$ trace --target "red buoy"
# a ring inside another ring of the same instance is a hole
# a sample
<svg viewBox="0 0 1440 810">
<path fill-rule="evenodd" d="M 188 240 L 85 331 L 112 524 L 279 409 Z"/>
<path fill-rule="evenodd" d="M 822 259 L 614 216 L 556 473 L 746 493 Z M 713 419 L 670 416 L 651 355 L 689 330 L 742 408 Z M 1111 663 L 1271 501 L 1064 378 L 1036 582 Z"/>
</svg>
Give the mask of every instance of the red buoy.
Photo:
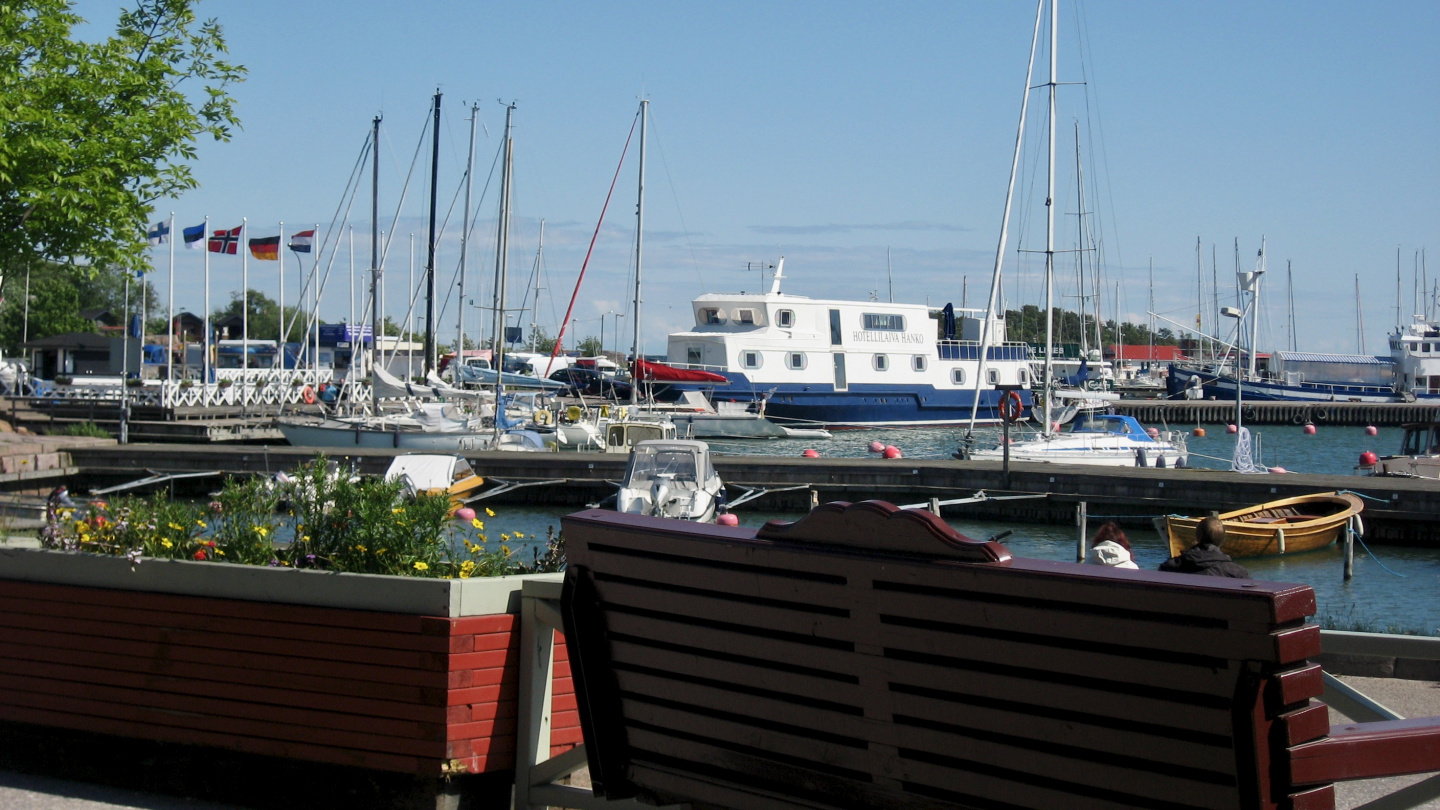
<svg viewBox="0 0 1440 810">
<path fill-rule="evenodd" d="M 1226 428 L 1226 434 L 1235 434 L 1239 431 L 1235 424 L 1228 424 Z"/>
<path fill-rule="evenodd" d="M 1276 474 L 1284 474 L 1288 472 L 1284 467 L 1278 466 L 1268 467 L 1267 469 L 1269 473 Z"/>
<path fill-rule="evenodd" d="M 868 446 L 869 452 L 876 453 L 883 453 L 885 446 L 883 443 L 877 440 L 872 440 Z"/>
<path fill-rule="evenodd" d="M 1159 432 L 1157 428 L 1151 427 L 1146 429 L 1146 433 L 1149 437 L 1154 438 L 1159 438 Z"/>
<path fill-rule="evenodd" d="M 1373 425 L 1369 425 L 1364 428 L 1365 435 L 1370 436 L 1374 436 L 1378 435 L 1378 428 Z"/>
<path fill-rule="evenodd" d="M 1199 438 L 1205 437 L 1206 433 L 1205 429 L 1198 427 L 1192 430 L 1192 436 Z"/>
<path fill-rule="evenodd" d="M 883 456 L 887 459 L 897 459 L 902 457 L 901 450 L 897 447 L 892 445 L 888 445 L 883 448 Z"/>
<path fill-rule="evenodd" d="M 474 519 L 476 517 L 476 513 L 474 509 L 469 507 L 463 507 L 456 510 L 454 517 L 458 520 L 467 522 Z"/>
<path fill-rule="evenodd" d="M 738 518 L 735 514 L 725 513 L 717 516 L 716 521 L 717 525 L 728 526 L 738 526 L 739 524 Z"/>
<path fill-rule="evenodd" d="M 1360 454 L 1359 461 L 1359 466 L 1364 467 L 1372 467 L 1378 462 L 1378 458 L 1377 454 L 1371 451 L 1365 451 Z"/>
<path fill-rule="evenodd" d="M 1314 424 L 1310 423 L 1306 423 L 1302 428 L 1302 432 L 1306 435 L 1313 435 L 1317 433 L 1316 428 Z"/>
<path fill-rule="evenodd" d="M 814 449 L 806 449 L 802 452 L 802 456 L 806 458 L 819 458 L 819 453 Z"/>
</svg>

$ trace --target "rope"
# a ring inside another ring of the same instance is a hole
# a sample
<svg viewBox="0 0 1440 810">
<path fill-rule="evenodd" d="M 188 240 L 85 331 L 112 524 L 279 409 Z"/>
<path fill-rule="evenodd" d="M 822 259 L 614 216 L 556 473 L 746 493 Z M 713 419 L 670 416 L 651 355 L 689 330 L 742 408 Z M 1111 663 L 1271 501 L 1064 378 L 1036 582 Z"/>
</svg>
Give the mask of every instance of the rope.
<svg viewBox="0 0 1440 810">
<path fill-rule="evenodd" d="M 1369 548 L 1367 544 L 1363 541 L 1363 537 L 1358 533 L 1353 533 L 1355 538 L 1361 545 L 1369 555 L 1382 569 L 1391 574 L 1401 578 L 1408 578 L 1408 575 L 1401 574 L 1387 567 Z"/>
<path fill-rule="evenodd" d="M 1360 492 L 1349 490 L 1341 490 L 1336 493 L 1339 494 L 1348 494 L 1365 499 L 1381 503 L 1389 504 L 1391 500 L 1368 495 Z"/>
</svg>

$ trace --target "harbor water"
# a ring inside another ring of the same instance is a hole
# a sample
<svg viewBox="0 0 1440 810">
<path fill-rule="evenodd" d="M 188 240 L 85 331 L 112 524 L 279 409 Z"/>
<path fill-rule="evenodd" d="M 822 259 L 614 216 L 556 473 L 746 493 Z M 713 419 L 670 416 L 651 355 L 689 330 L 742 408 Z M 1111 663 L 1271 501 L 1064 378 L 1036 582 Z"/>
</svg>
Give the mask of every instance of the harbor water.
<svg viewBox="0 0 1440 810">
<path fill-rule="evenodd" d="M 1317 592 L 1318 617 L 1329 628 L 1440 634 L 1440 549 L 1387 546 L 1366 547 L 1357 543 L 1353 580 L 1344 582 L 1340 546 L 1303 554 L 1242 560 L 1256 579 L 1310 584 Z M 1399 428 L 1381 428 L 1377 436 L 1366 436 L 1362 427 L 1326 427 L 1308 436 L 1299 427 L 1270 426 L 1257 430 L 1264 464 L 1297 472 L 1358 475 L 1355 466 L 1361 452 L 1392 453 L 1399 449 L 1402 433 Z M 713 452 L 731 455 L 797 456 L 810 447 L 829 457 L 867 457 L 871 440 L 898 446 L 908 458 L 950 458 L 962 436 L 962 430 L 952 429 L 864 430 L 836 432 L 832 440 L 710 441 Z M 1014 532 L 1002 541 L 1015 555 L 1058 561 L 1074 561 L 1078 528 L 1072 525 L 1044 525 L 946 519 L 955 529 L 972 538 L 985 539 L 1007 530 Z M 558 529 L 564 508 L 498 506 L 494 525 L 543 539 L 547 527 Z M 1235 440 L 1221 428 L 1207 430 L 1209 436 L 1188 439 L 1193 466 L 1227 469 Z M 1154 570 L 1169 554 L 1158 532 L 1146 529 L 1127 529 L 1139 567 Z M 740 510 L 736 513 L 742 525 L 757 527 L 768 519 L 795 520 L 801 515 Z M 976 430 L 979 443 L 996 441 L 998 428 Z M 1103 514 L 1090 516 L 1090 535 L 1105 518 Z M 528 543 L 515 549 L 528 560 L 533 550 Z"/>
</svg>

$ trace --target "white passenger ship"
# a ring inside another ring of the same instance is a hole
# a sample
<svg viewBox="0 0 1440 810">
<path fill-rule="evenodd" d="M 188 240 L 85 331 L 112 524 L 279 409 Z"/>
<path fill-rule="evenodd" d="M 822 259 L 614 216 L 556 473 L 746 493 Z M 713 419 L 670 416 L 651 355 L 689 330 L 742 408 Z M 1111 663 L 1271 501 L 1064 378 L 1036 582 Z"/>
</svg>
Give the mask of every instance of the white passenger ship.
<svg viewBox="0 0 1440 810">
<path fill-rule="evenodd" d="M 968 423 L 978 391 L 978 422 L 998 422 L 999 386 L 1020 387 L 1025 405 L 1030 406 L 1029 345 L 1005 341 L 1004 317 L 993 318 L 983 380 L 979 379 L 984 312 L 932 308 L 926 305 L 815 299 L 780 292 L 784 262 L 780 260 L 769 293 L 707 294 L 693 300 L 694 329 L 668 335 L 668 364 L 725 375 L 730 384 L 714 386 L 710 396 L 717 401 L 766 402 L 765 415 L 773 420 L 839 428 L 881 426 L 935 426 Z"/>
</svg>

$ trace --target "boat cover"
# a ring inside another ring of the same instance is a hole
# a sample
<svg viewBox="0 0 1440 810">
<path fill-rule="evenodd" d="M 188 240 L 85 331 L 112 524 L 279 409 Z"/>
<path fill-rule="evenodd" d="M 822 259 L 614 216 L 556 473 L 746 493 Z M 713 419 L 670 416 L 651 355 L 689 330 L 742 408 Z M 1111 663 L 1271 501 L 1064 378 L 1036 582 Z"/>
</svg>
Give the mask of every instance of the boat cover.
<svg viewBox="0 0 1440 810">
<path fill-rule="evenodd" d="M 722 375 L 702 370 L 682 369 L 657 362 L 639 359 L 634 362 L 633 375 L 635 379 L 647 381 L 674 382 L 704 382 L 727 383 L 728 379 Z"/>
</svg>

